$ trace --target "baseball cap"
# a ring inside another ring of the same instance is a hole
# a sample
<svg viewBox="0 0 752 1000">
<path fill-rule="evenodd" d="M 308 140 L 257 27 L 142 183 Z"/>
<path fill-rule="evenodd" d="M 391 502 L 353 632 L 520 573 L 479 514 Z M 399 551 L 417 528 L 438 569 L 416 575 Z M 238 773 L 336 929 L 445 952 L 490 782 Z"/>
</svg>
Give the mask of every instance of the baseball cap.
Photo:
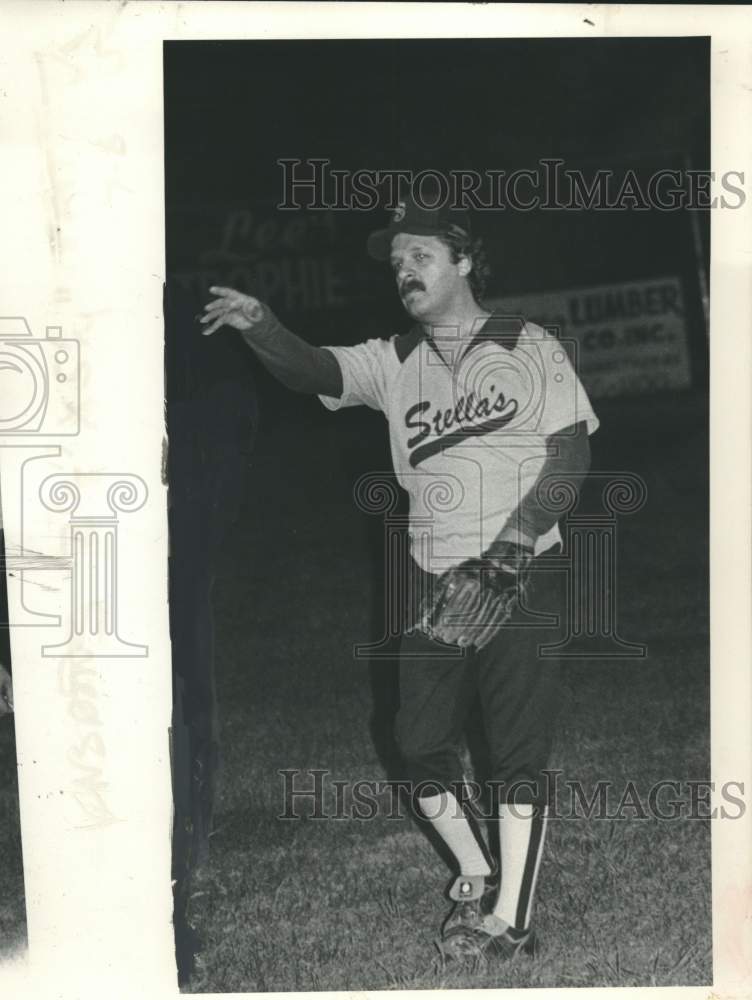
<svg viewBox="0 0 752 1000">
<path fill-rule="evenodd" d="M 388 227 L 371 233 L 367 242 L 367 251 L 372 258 L 382 261 L 388 260 L 391 252 L 391 243 L 394 236 L 400 233 L 408 233 L 416 235 L 442 236 L 455 227 L 470 235 L 470 222 L 468 213 L 464 210 L 442 205 L 432 208 L 423 207 L 409 195 L 400 200 L 392 213 Z"/>
</svg>

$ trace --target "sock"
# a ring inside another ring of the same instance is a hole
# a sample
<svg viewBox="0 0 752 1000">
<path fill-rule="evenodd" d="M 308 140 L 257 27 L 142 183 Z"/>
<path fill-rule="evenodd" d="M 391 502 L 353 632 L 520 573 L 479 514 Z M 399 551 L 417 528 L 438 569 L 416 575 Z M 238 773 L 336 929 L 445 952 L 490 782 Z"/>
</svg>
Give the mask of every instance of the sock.
<svg viewBox="0 0 752 1000">
<path fill-rule="evenodd" d="M 509 805 L 502 803 L 499 808 L 501 868 L 501 888 L 493 911 L 494 915 L 521 931 L 529 927 L 533 901 L 544 841 L 548 810 L 528 804 L 515 804 Z"/>
<path fill-rule="evenodd" d="M 450 792 L 443 792 L 434 796 L 420 797 L 419 803 L 426 818 L 455 856 L 462 875 L 489 875 L 491 870 L 485 853 L 466 817 L 463 813 L 454 795 Z"/>
</svg>

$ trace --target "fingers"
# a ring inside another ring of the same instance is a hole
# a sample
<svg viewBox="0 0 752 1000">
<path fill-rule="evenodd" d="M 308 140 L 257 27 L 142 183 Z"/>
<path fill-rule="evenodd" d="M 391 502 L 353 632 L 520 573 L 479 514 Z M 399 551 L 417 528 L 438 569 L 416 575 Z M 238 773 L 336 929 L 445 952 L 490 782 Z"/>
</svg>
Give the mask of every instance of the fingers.
<svg viewBox="0 0 752 1000">
<path fill-rule="evenodd" d="M 473 641 L 477 650 L 483 649 L 496 636 L 503 621 L 504 616 L 501 611 L 496 600 L 492 597 L 490 597 L 483 609 L 482 615 L 479 619 L 479 624 Z"/>
<path fill-rule="evenodd" d="M 226 323 L 233 314 L 239 312 L 240 308 L 239 296 L 236 292 L 232 297 L 216 299 L 204 306 L 205 314 L 199 321 L 202 325 L 210 324 L 201 332 L 206 336 L 210 335 Z"/>
<path fill-rule="evenodd" d="M 245 303 L 254 303 L 258 300 L 236 290 L 222 288 L 217 286 L 211 286 L 208 291 L 218 297 L 214 300 L 206 305 L 204 309 L 210 309 L 234 307 L 241 307 Z"/>
<path fill-rule="evenodd" d="M 208 303 L 204 307 L 205 319 L 216 313 L 225 311 L 230 308 L 230 304 L 228 300 L 223 298 L 224 299 L 216 299 Z"/>
<path fill-rule="evenodd" d="M 502 621 L 505 617 L 500 608 L 498 598 L 491 588 L 488 580 L 481 574 L 460 578 L 448 601 L 441 609 L 440 615 L 441 619 L 439 631 L 443 640 L 464 648 L 473 646 L 477 649 L 484 648 L 495 636 Z"/>
<path fill-rule="evenodd" d="M 203 325 L 209 324 L 206 329 L 202 330 L 203 335 L 208 336 L 224 325 L 234 310 L 225 307 L 220 310 L 214 310 L 209 314 L 201 318 L 199 322 Z"/>
<path fill-rule="evenodd" d="M 201 332 L 205 335 L 210 335 L 226 323 L 238 329 L 249 329 L 263 317 L 263 307 L 259 301 L 253 297 L 223 286 L 211 286 L 209 291 L 218 297 L 204 306 L 204 316 L 200 318 L 200 323 L 208 327 Z"/>
<path fill-rule="evenodd" d="M 202 325 L 207 325 L 206 329 L 202 330 L 203 336 L 209 336 L 224 325 L 231 313 L 240 306 L 242 297 L 240 293 L 218 286 L 212 286 L 209 291 L 220 296 L 206 304 L 204 308 L 204 314 L 199 321 Z"/>
<path fill-rule="evenodd" d="M 459 584 L 452 594 L 452 611 L 453 615 L 463 618 L 476 611 L 481 595 L 481 593 L 476 582 L 471 580 L 466 580 Z"/>
<path fill-rule="evenodd" d="M 225 314 L 223 313 L 206 329 L 202 331 L 202 335 L 207 336 L 211 335 L 225 323 Z M 202 318 L 201 323 L 207 322 L 208 321 Z"/>
<path fill-rule="evenodd" d="M 446 581 L 440 598 L 436 601 L 432 617 L 432 625 L 433 637 L 439 641 L 452 645 L 463 645 L 463 634 L 465 630 L 465 612 L 468 605 L 472 600 L 471 588 L 465 580 L 454 580 L 451 575 Z"/>
<path fill-rule="evenodd" d="M 242 310 L 249 307 L 255 307 L 259 302 L 254 298 L 232 289 L 225 288 L 220 286 L 211 286 L 209 291 L 217 296 L 215 300 L 209 303 L 205 307 L 205 311 L 210 312 L 216 312 L 221 310 L 234 309 Z"/>
<path fill-rule="evenodd" d="M 474 581 L 468 581 L 462 591 L 455 610 L 455 615 L 457 622 L 455 628 L 457 645 L 463 648 L 473 646 L 475 639 L 475 635 L 484 622 L 489 599 L 484 597 L 482 592 Z"/>
</svg>

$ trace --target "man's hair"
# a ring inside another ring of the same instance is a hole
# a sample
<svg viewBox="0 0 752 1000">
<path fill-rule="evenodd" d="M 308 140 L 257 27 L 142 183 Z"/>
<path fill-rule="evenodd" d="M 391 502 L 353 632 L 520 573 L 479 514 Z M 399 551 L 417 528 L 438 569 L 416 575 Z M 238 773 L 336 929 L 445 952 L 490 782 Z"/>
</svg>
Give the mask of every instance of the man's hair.
<svg viewBox="0 0 752 1000">
<path fill-rule="evenodd" d="M 468 276 L 468 282 L 475 301 L 480 303 L 485 293 L 491 273 L 482 239 L 478 238 L 474 239 L 457 226 L 451 226 L 448 231 L 440 235 L 440 239 L 449 249 L 453 263 L 457 263 L 462 257 L 467 257 L 471 262 L 472 266 Z"/>
</svg>

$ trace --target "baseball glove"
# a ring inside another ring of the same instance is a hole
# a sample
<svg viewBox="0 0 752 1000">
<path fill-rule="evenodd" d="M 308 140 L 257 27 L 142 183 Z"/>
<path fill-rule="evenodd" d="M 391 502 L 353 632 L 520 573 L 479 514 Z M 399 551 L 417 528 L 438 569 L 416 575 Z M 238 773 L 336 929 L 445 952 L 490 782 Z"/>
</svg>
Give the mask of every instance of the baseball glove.
<svg viewBox="0 0 752 1000">
<path fill-rule="evenodd" d="M 469 559 L 441 574 L 434 583 L 433 590 L 422 602 L 416 629 L 434 640 L 464 648 L 473 647 L 478 650 L 484 648 L 510 618 L 525 592 L 533 553 L 531 549 L 511 542 L 499 542 L 494 544 L 478 558 Z"/>
</svg>

